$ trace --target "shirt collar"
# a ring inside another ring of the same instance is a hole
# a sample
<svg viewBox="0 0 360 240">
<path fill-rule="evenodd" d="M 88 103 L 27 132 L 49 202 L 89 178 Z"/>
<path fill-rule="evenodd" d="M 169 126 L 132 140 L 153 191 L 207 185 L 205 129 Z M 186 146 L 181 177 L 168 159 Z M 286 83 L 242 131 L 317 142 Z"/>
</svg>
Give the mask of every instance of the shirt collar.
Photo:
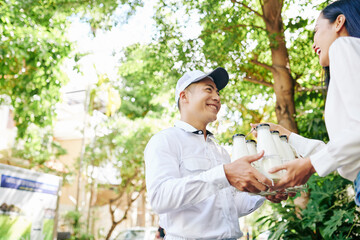
<svg viewBox="0 0 360 240">
<path fill-rule="evenodd" d="M 187 132 L 193 133 L 198 135 L 202 135 L 204 134 L 202 130 L 199 130 L 194 127 L 191 125 L 183 121 L 179 120 L 177 120 L 174 125 L 176 125 L 174 126 L 182 129 Z M 206 130 L 207 136 L 213 136 L 213 133 L 209 132 L 211 131 Z"/>
</svg>

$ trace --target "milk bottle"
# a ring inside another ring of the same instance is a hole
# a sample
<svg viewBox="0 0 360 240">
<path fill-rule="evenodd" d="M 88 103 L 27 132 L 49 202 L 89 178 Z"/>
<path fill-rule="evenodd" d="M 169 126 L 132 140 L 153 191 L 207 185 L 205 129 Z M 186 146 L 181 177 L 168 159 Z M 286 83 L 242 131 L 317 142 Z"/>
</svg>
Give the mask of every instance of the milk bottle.
<svg viewBox="0 0 360 240">
<path fill-rule="evenodd" d="M 286 156 L 283 148 L 283 144 L 280 139 L 279 135 L 279 131 L 271 131 L 271 134 L 276 147 L 276 149 L 282 160 L 286 159 Z"/>
<path fill-rule="evenodd" d="M 288 143 L 287 136 L 285 135 L 281 135 L 280 138 L 284 152 L 285 155 L 284 162 L 285 163 L 294 159 L 295 159 L 295 156 L 293 151 Z"/>
<path fill-rule="evenodd" d="M 254 140 L 246 140 L 246 144 L 248 151 L 249 155 L 252 155 L 257 154 L 256 145 L 256 141 Z M 259 171 L 262 172 L 260 161 L 262 160 L 257 160 L 259 161 L 255 161 L 250 164 Z"/>
<path fill-rule="evenodd" d="M 260 124 L 256 127 L 257 133 L 257 153 L 264 149 L 264 155 L 262 159 L 260 160 L 264 175 L 276 182 L 280 179 L 283 173 L 281 171 L 274 173 L 270 174 L 268 171 L 273 167 L 281 165 L 282 163 L 279 153 L 277 151 L 276 146 L 270 132 L 270 125 L 268 124 Z"/>
<path fill-rule="evenodd" d="M 231 160 L 232 162 L 244 156 L 245 156 L 249 155 L 248 150 L 246 145 L 245 136 L 244 134 L 235 134 L 233 137 L 233 142 L 232 155 Z"/>
<path fill-rule="evenodd" d="M 257 154 L 256 145 L 256 141 L 254 140 L 246 140 L 246 144 L 248 151 L 249 155 L 252 155 Z"/>
<path fill-rule="evenodd" d="M 286 156 L 286 158 L 284 161 L 284 163 L 288 162 L 296 158 L 296 157 L 293 150 L 289 144 L 288 143 L 288 139 L 286 135 L 281 135 L 280 137 L 281 143 L 282 141 L 284 151 Z M 306 185 L 302 185 L 300 186 L 290 187 L 285 190 L 288 192 L 296 192 L 305 188 L 306 188 Z"/>
</svg>

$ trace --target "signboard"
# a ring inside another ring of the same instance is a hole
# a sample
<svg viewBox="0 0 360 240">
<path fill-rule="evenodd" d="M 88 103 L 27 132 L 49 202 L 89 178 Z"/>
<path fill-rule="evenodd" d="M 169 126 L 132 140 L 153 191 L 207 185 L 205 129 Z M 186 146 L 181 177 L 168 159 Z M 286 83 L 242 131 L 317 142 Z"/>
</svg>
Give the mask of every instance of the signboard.
<svg viewBox="0 0 360 240">
<path fill-rule="evenodd" d="M 16 239 L 37 240 L 48 240 L 53 239 L 54 232 L 56 232 L 56 227 L 55 220 L 57 208 L 58 192 L 61 186 L 61 178 L 53 175 L 31 171 L 17 167 L 0 164 L 0 240 Z"/>
</svg>

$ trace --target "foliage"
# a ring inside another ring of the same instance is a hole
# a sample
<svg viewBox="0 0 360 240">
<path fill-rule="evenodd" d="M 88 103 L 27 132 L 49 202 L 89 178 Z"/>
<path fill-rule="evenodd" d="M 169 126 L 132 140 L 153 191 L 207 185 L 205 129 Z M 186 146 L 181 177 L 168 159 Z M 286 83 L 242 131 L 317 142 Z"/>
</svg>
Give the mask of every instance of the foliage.
<svg viewBox="0 0 360 240">
<path fill-rule="evenodd" d="M 78 211 L 69 211 L 65 214 L 64 219 L 65 221 L 72 226 L 73 232 L 71 238 L 73 240 L 94 240 L 94 236 L 91 235 L 91 234 L 83 232 L 82 229 L 82 225 L 84 225 L 85 224 L 81 221 L 82 215 L 82 213 Z"/>
<path fill-rule="evenodd" d="M 273 88 L 274 78 L 272 73 L 264 65 L 272 66 L 271 49 L 270 44 L 271 40 L 265 27 L 265 22 L 257 13 L 263 14 L 258 1 L 242 1 L 241 5 L 238 1 L 158 1 L 157 11 L 154 18 L 157 30 L 154 35 L 154 42 L 145 46 L 134 45 L 127 48 L 123 59 L 120 73 L 124 80 L 123 103 L 122 110 L 128 117 L 143 116 L 154 108 L 151 102 L 155 97 L 169 90 L 173 91 L 177 79 L 187 70 L 199 69 L 205 71 L 221 66 L 225 67 L 231 76 L 228 86 L 220 93 L 226 112 L 225 118 L 229 120 L 226 131 L 221 133 L 220 140 L 224 143 L 231 143 L 231 135 L 237 132 L 246 133 L 250 131 L 250 122 L 276 121 L 275 104 L 279 96 L 275 97 Z M 294 14 L 294 1 L 284 1 L 283 11 L 282 15 L 287 48 L 289 55 L 291 74 L 295 82 L 294 86 L 297 116 L 302 116 L 307 113 L 307 102 L 311 100 L 308 95 L 316 95 L 321 97 L 322 92 L 315 92 L 314 86 L 318 88 L 319 71 L 318 62 L 311 48 L 312 30 L 309 26 L 315 19 L 301 17 L 304 8 L 314 8 L 309 1 L 302 1 L 296 4 L 302 9 Z M 134 92 L 143 92 L 148 90 L 152 91 L 149 97 L 139 96 Z M 171 104 L 175 105 L 171 95 L 169 100 Z M 251 81 L 255 79 L 262 80 L 257 82 Z M 286 15 L 289 11 L 293 15 Z M 163 79 L 160 83 L 159 76 Z"/>
<path fill-rule="evenodd" d="M 18 131 L 19 137 L 24 137 L 26 129 L 31 123 L 35 123 L 41 127 L 52 124 L 52 117 L 56 103 L 59 99 L 59 89 L 64 80 L 64 78 L 59 70 L 59 67 L 64 57 L 69 55 L 71 49 L 70 44 L 63 36 L 62 32 L 66 27 L 66 22 L 58 15 L 52 14 L 46 6 L 41 4 L 33 5 L 26 1 L 1 1 L 0 4 L 0 32 L 2 37 L 0 47 L 1 55 L 0 68 L 1 72 L 0 91 L 1 101 L 7 100 L 14 107 L 14 118 Z"/>
<path fill-rule="evenodd" d="M 128 7 L 123 11 L 125 16 L 132 14 L 137 6 L 142 5 L 142 0 L 123 1 L 110 0 L 104 1 L 97 0 L 91 1 L 59 0 L 49 1 L 32 1 L 0 0 L 0 33 L 1 37 L 0 50 L 0 104 L 4 103 L 12 106 L 14 110 L 14 118 L 20 139 L 25 137 L 27 129 L 32 123 L 40 127 L 51 126 L 54 118 L 55 105 L 60 99 L 60 88 L 68 80 L 62 73 L 60 67 L 64 59 L 70 56 L 73 49 L 64 34 L 70 22 L 68 17 L 77 13 L 85 20 L 89 22 L 94 30 L 100 27 L 108 28 L 116 22 L 120 22 L 121 19 L 112 19 L 116 7 Z M 123 20 L 128 19 L 123 16 Z"/>
<path fill-rule="evenodd" d="M 349 181 L 336 174 L 332 174 L 328 176 L 321 178 L 317 176 L 312 176 L 308 182 L 310 195 L 310 198 L 306 208 L 301 211 L 296 207 L 293 200 L 288 200 L 284 205 L 273 204 L 271 208 L 275 211 L 273 215 L 268 215 L 258 219 L 259 224 L 266 224 L 271 232 L 270 239 L 358 239 L 360 233 L 359 229 L 360 221 L 353 198 L 353 194 L 349 194 L 348 189 L 352 185 Z"/>
<path fill-rule="evenodd" d="M 169 91 L 173 94 L 175 84 L 180 75 L 174 68 L 174 60 L 170 56 L 171 53 L 166 49 L 160 49 L 158 45 L 152 44 L 145 46 L 141 46 L 138 44 L 128 47 L 125 51 L 124 56 L 121 60 L 122 63 L 119 69 L 119 74 L 122 78 L 122 85 L 120 89 L 120 94 L 122 97 L 122 104 L 120 111 L 126 116 L 131 119 L 142 118 L 146 116 L 153 117 L 159 117 L 165 111 L 166 103 L 169 102 L 169 97 L 164 97 Z"/>
<path fill-rule="evenodd" d="M 112 233 L 116 226 L 126 219 L 134 201 L 145 191 L 145 184 L 143 152 L 148 141 L 152 135 L 155 129 L 144 120 L 130 121 L 119 114 L 110 117 L 97 128 L 95 140 L 86 146 L 85 157 L 87 167 L 103 167 L 107 169 L 112 169 L 117 179 L 118 183 L 110 182 L 98 182 L 99 187 L 112 190 L 117 195 L 104 204 L 109 204 L 109 209 L 112 221 L 112 225 L 108 231 L 106 239 L 110 238 Z M 121 206 L 126 206 L 120 210 L 124 211 L 120 218 L 116 218 L 114 214 L 119 210 Z"/>
<path fill-rule="evenodd" d="M 90 99 L 88 111 L 88 114 L 93 115 L 94 110 L 97 110 L 106 114 L 106 116 L 110 116 L 116 113 L 119 109 L 121 105 L 121 101 L 119 93 L 117 90 L 118 86 L 117 85 L 117 81 L 112 80 L 105 74 L 101 74 L 103 75 L 98 75 L 98 81 L 95 86 L 90 92 Z"/>
<path fill-rule="evenodd" d="M 34 125 L 33 125 L 28 128 L 26 136 L 22 139 L 17 141 L 17 143 L 14 147 L 12 156 L 24 159 L 29 160 L 30 164 L 30 168 L 35 166 L 39 166 L 44 172 L 48 172 L 51 170 L 44 164 L 46 161 L 53 160 L 57 158 L 62 155 L 66 154 L 66 150 L 61 147 L 53 138 L 52 133 L 49 129 L 41 129 Z"/>
</svg>

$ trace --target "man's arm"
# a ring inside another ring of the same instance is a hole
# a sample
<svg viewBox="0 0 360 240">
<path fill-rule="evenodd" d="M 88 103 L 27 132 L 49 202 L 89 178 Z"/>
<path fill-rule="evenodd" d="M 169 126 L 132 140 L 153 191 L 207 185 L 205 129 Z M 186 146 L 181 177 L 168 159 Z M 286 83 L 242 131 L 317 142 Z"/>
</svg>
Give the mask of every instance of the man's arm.
<svg viewBox="0 0 360 240">
<path fill-rule="evenodd" d="M 162 213 L 184 209 L 196 204 L 202 201 L 216 193 L 222 189 L 231 185 L 235 186 L 240 190 L 246 191 L 259 192 L 267 189 L 267 187 L 258 181 L 271 185 L 271 181 L 252 167 L 250 163 L 262 157 L 262 154 L 255 155 L 242 158 L 232 163 L 224 165 L 219 165 L 209 170 L 203 171 L 196 175 L 182 177 L 180 173 L 180 152 L 174 144 L 170 145 L 166 135 L 161 133 L 154 136 L 149 142 L 145 150 L 146 176 L 146 181 L 150 202 L 154 210 L 158 213 Z"/>
<path fill-rule="evenodd" d="M 145 150 L 146 178 L 147 189 L 149 194 L 149 199 L 153 210 L 160 214 L 168 212 L 175 211 L 187 208 L 200 202 L 211 196 L 222 189 L 230 186 L 224 172 L 223 165 L 220 165 L 196 175 L 181 177 L 180 170 L 180 153 L 176 146 L 170 145 L 165 134 L 160 133 L 152 137 Z"/>
</svg>

